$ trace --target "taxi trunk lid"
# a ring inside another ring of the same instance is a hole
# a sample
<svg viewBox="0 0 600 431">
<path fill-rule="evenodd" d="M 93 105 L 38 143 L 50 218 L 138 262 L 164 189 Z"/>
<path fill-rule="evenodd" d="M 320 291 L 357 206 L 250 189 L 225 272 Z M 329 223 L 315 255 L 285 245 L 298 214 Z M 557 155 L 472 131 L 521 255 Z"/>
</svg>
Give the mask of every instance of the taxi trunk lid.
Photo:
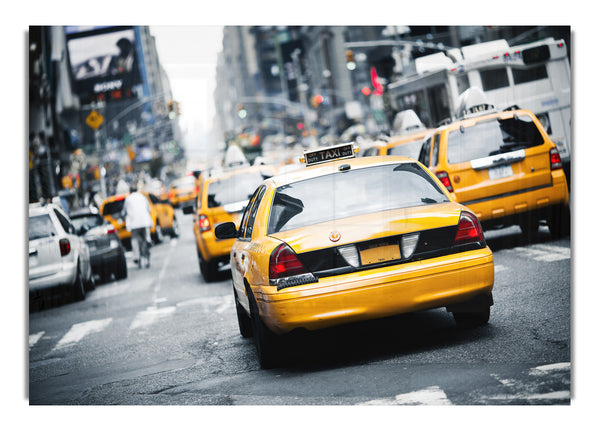
<svg viewBox="0 0 600 431">
<path fill-rule="evenodd" d="M 307 270 L 319 278 L 372 268 L 393 265 L 414 260 L 425 259 L 485 246 L 485 242 L 470 244 L 465 247 L 454 247 L 455 238 L 461 213 L 463 207 L 454 202 L 393 210 L 343 219 L 272 235 L 290 246 Z"/>
</svg>

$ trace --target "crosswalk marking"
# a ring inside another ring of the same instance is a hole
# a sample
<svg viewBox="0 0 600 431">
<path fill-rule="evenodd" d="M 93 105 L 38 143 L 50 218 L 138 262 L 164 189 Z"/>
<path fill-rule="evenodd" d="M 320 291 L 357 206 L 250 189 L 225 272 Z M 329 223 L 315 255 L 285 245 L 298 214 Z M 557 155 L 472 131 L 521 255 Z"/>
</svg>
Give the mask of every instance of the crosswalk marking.
<svg viewBox="0 0 600 431">
<path fill-rule="evenodd" d="M 74 324 L 71 328 L 61 339 L 54 348 L 53 350 L 58 350 L 77 343 L 87 335 L 93 333 L 101 332 L 112 321 L 112 317 L 107 319 L 95 320 Z"/>
<path fill-rule="evenodd" d="M 360 405 L 440 405 L 452 405 L 452 404 L 447 397 L 445 392 L 437 386 L 431 386 L 424 389 L 407 393 L 397 395 L 393 398 L 387 398 L 377 399 L 358 404 Z"/>
<path fill-rule="evenodd" d="M 176 307 L 174 306 L 162 308 L 158 308 L 154 306 L 150 306 L 145 310 L 136 314 L 136 316 L 134 320 L 131 324 L 129 328 L 130 330 L 134 330 L 142 327 L 151 325 L 157 320 L 165 317 L 175 311 Z"/>
<path fill-rule="evenodd" d="M 545 244 L 535 244 L 525 247 L 516 247 L 512 249 L 520 255 L 537 261 L 548 262 L 553 262 L 561 260 L 566 260 L 571 258 L 571 252 L 570 248 Z"/>
<path fill-rule="evenodd" d="M 35 334 L 30 334 L 29 337 L 29 349 L 31 349 L 41 338 L 44 335 L 45 331 L 42 331 Z"/>
</svg>

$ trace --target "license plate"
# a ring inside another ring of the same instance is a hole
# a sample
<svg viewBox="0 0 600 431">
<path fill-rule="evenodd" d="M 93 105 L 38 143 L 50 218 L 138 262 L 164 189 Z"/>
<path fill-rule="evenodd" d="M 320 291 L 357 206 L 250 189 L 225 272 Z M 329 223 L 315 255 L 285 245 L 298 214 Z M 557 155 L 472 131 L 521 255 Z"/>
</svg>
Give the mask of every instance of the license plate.
<svg viewBox="0 0 600 431">
<path fill-rule="evenodd" d="M 360 251 L 361 260 L 363 265 L 367 265 L 372 264 L 379 263 L 392 260 L 400 259 L 401 255 L 399 247 L 397 244 L 385 244 L 366 249 Z"/>
<path fill-rule="evenodd" d="M 489 178 L 492 180 L 500 179 L 501 178 L 509 177 L 513 175 L 512 166 L 510 165 L 503 165 L 505 166 L 500 166 L 488 169 Z"/>
</svg>

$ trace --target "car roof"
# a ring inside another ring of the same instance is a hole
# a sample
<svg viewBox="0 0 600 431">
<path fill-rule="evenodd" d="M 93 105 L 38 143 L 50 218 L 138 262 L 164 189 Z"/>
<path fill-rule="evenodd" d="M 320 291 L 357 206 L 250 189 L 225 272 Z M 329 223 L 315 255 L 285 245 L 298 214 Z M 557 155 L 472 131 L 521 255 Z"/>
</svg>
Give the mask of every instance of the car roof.
<svg viewBox="0 0 600 431">
<path fill-rule="evenodd" d="M 345 164 L 349 165 L 351 170 L 375 166 L 380 166 L 398 163 L 415 163 L 415 160 L 404 156 L 370 156 L 337 160 L 303 168 L 286 173 L 281 175 L 277 175 L 267 180 L 274 188 L 304 180 L 338 172 L 340 166 Z"/>
<path fill-rule="evenodd" d="M 247 166 L 232 170 L 226 170 L 219 172 L 215 175 L 209 177 L 205 179 L 205 183 L 209 183 L 229 178 L 236 175 L 245 173 L 250 172 L 261 172 L 269 170 L 272 170 L 275 175 L 276 169 L 270 165 L 255 165 L 253 166 Z"/>
</svg>

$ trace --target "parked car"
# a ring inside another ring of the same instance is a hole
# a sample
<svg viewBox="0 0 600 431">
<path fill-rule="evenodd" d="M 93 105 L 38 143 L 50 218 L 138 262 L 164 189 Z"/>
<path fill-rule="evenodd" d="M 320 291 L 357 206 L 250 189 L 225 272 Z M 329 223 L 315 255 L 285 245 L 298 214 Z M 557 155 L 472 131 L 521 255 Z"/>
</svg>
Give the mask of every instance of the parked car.
<svg viewBox="0 0 600 431">
<path fill-rule="evenodd" d="M 87 292 L 95 287 L 95 280 L 92 270 L 89 250 L 85 240 L 76 234 L 76 229 L 69 217 L 57 204 L 29 204 L 29 288 L 30 300 L 34 300 L 47 293 L 51 294 L 58 293 L 69 297 L 75 300 L 83 300 Z"/>
<path fill-rule="evenodd" d="M 92 268 L 93 273 L 97 275 L 104 281 L 108 281 L 113 274 L 116 279 L 122 279 L 127 277 L 127 264 L 124 248 L 114 226 L 103 218 L 97 210 L 90 208 L 87 208 L 74 211 L 70 214 L 72 223 L 74 226 L 78 235 L 83 237 L 89 249 Z"/>
</svg>

